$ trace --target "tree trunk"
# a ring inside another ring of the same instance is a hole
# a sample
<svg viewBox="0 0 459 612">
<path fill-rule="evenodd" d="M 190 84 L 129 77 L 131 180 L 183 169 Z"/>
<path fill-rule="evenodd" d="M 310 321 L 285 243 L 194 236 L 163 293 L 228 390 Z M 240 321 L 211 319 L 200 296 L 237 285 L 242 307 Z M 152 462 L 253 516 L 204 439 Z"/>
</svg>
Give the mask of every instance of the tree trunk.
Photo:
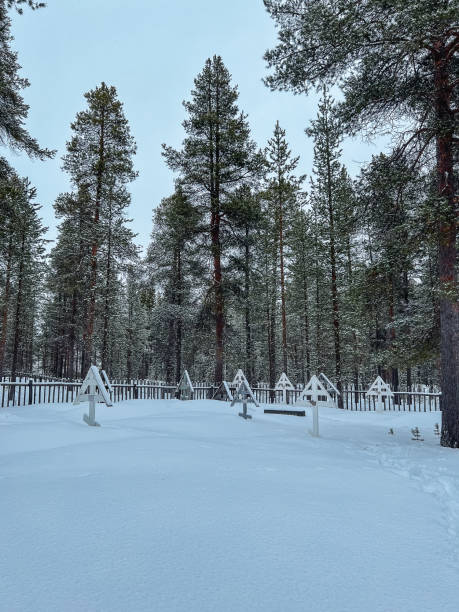
<svg viewBox="0 0 459 612">
<path fill-rule="evenodd" d="M 112 232 L 111 202 L 110 203 L 110 212 L 108 233 L 107 240 L 106 276 L 103 321 L 103 331 L 102 354 L 101 365 L 102 369 L 110 373 L 111 368 L 108 363 L 108 343 L 110 314 L 110 293 L 111 273 L 112 269 L 111 264 Z"/>
<path fill-rule="evenodd" d="M 309 311 L 308 304 L 309 300 L 308 291 L 308 282 L 307 277 L 306 264 L 303 251 L 302 263 L 303 283 L 303 309 L 304 331 L 305 352 L 306 368 L 306 376 L 305 385 L 311 377 L 310 348 L 309 316 Z"/>
<path fill-rule="evenodd" d="M 77 291 L 73 290 L 72 295 L 72 304 L 70 326 L 69 332 L 68 353 L 68 359 L 67 378 L 73 379 L 75 375 L 75 345 L 76 335 L 75 331 L 76 321 L 76 309 L 77 305 L 76 292 Z"/>
<path fill-rule="evenodd" d="M 453 137 L 452 128 L 454 124 L 450 106 L 452 90 L 449 83 L 446 48 L 443 43 L 437 43 L 434 54 L 434 76 L 436 103 L 436 113 L 440 128 L 436 139 L 437 155 L 438 195 L 441 203 L 446 204 L 441 211 L 439 235 L 440 327 L 442 431 L 441 442 L 443 446 L 459 448 L 459 305 L 457 289 L 456 251 L 457 229 L 457 211 L 458 201 L 455 189 L 456 185 L 453 152 Z"/>
<path fill-rule="evenodd" d="M 282 340 L 283 371 L 287 374 L 288 366 L 287 339 L 286 303 L 285 292 L 284 251 L 283 204 L 281 193 L 281 177 L 279 172 L 278 178 L 279 186 L 278 184 L 279 192 L 279 253 L 280 275 L 281 303 Z"/>
<path fill-rule="evenodd" d="M 3 374 L 4 360 L 7 336 L 8 316 L 8 312 L 10 293 L 11 275 L 13 248 L 13 235 L 10 233 L 7 252 L 6 273 L 5 286 L 3 298 L 2 317 L 2 329 L 0 339 L 0 381 Z"/>
<path fill-rule="evenodd" d="M 250 286 L 250 257 L 249 228 L 246 224 L 245 233 L 245 251 L 244 274 L 244 296 L 245 302 L 244 306 L 245 322 L 246 351 L 246 373 L 249 384 L 253 384 L 254 375 L 253 352 L 251 328 Z"/>
<path fill-rule="evenodd" d="M 182 322 L 181 307 L 183 299 L 182 294 L 183 290 L 182 281 L 182 261 L 180 249 L 178 249 L 177 256 L 177 291 L 176 300 L 180 310 L 179 311 L 180 313 L 176 321 L 175 352 L 175 361 L 176 365 L 175 368 L 176 378 L 175 382 L 179 382 L 182 368 Z"/>
<path fill-rule="evenodd" d="M 16 299 L 16 309 L 14 323 L 14 333 L 13 346 L 11 370 L 11 381 L 14 382 L 16 378 L 19 344 L 21 331 L 21 319 L 24 275 L 24 259 L 25 237 L 25 229 L 23 229 L 20 252 L 20 259 L 18 275 L 18 287 Z M 14 394 L 14 387 L 11 388 Z"/>
<path fill-rule="evenodd" d="M 211 227 L 211 234 L 213 258 L 213 274 L 215 301 L 215 339 L 216 343 L 215 348 L 215 373 L 214 380 L 216 385 L 220 384 L 223 379 L 223 344 L 224 322 L 224 300 L 222 282 L 221 259 L 220 228 L 220 215 L 217 210 L 212 214 Z"/>
<path fill-rule="evenodd" d="M 132 305 L 131 300 L 129 295 L 128 314 L 127 339 L 126 364 L 126 375 L 128 380 L 130 380 L 132 376 L 132 343 L 133 338 L 132 327 L 132 316 L 133 314 L 132 309 Z"/>
</svg>

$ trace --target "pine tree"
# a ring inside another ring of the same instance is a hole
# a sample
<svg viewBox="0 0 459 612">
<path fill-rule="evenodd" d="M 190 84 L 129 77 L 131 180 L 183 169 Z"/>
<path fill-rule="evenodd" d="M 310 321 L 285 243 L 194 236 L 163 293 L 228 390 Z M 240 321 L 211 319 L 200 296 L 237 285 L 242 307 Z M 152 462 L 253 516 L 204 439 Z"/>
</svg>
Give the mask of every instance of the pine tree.
<svg viewBox="0 0 459 612">
<path fill-rule="evenodd" d="M 43 8 L 46 4 L 44 2 L 40 2 L 33 0 L 7 0 L 7 7 L 10 8 L 14 7 L 18 13 L 22 14 L 23 10 L 22 5 L 28 5 L 33 11 L 39 8 Z"/>
<path fill-rule="evenodd" d="M 19 369 L 25 366 L 32 370 L 33 362 L 34 325 L 37 317 L 37 290 L 42 280 L 44 244 L 43 235 L 45 231 L 38 216 L 39 205 L 34 202 L 36 192 L 27 179 L 21 179 L 11 171 L 8 181 L 8 187 L 3 186 L 3 195 L 7 197 L 8 215 L 6 219 L 5 229 L 8 236 L 6 240 L 0 235 L 0 245 L 6 245 L 5 277 L 2 304 L 0 343 L 0 377 L 7 359 L 13 382 Z"/>
<path fill-rule="evenodd" d="M 21 91 L 29 85 L 28 80 L 19 75 L 20 66 L 17 60 L 17 55 L 11 48 L 12 37 L 11 32 L 11 20 L 8 14 L 8 8 L 13 6 L 21 12 L 21 4 L 26 4 L 25 0 L 0 0 L 0 141 L 1 145 L 7 145 L 18 151 L 25 151 L 29 156 L 41 159 L 52 157 L 54 152 L 41 148 L 36 140 L 29 134 L 24 125 L 27 118 L 29 108 L 22 98 Z M 37 8 L 42 4 L 26 0 L 31 8 Z"/>
<path fill-rule="evenodd" d="M 457 119 L 459 111 L 459 84 L 457 78 L 459 59 L 459 0 L 420 0 L 416 2 L 365 0 L 360 2 L 321 0 L 304 2 L 300 11 L 297 0 L 264 0 L 265 6 L 279 26 L 279 42 L 276 48 L 267 52 L 264 56 L 275 72 L 265 80 L 270 87 L 306 92 L 321 83 L 334 83 L 340 79 L 344 95 L 340 108 L 341 121 L 347 132 L 354 133 L 363 129 L 395 132 L 398 126 L 400 141 L 394 156 L 408 155 L 414 166 L 422 160 L 435 166 L 437 193 L 436 206 L 431 209 L 437 220 L 433 232 L 438 244 L 438 275 L 440 286 L 440 302 L 442 381 L 442 445 L 459 448 L 459 322 L 457 274 Z"/>
<path fill-rule="evenodd" d="M 286 303 L 286 235 L 293 215 L 297 206 L 296 198 L 304 177 L 297 178 L 293 173 L 298 165 L 299 157 L 292 158 L 286 139 L 286 134 L 277 121 L 275 127 L 273 137 L 269 140 L 265 153 L 267 160 L 269 183 L 268 192 L 272 199 L 274 207 L 274 217 L 276 221 L 278 246 L 281 307 L 282 345 L 282 364 L 284 373 L 288 372 L 287 310 Z"/>
<path fill-rule="evenodd" d="M 314 139 L 314 173 L 315 177 L 312 183 L 312 199 L 316 215 L 326 230 L 327 235 L 325 239 L 328 244 L 328 256 L 332 313 L 335 362 L 335 372 L 338 391 L 342 391 L 342 358 L 340 308 L 340 299 L 338 285 L 338 245 L 337 210 L 340 205 L 342 170 L 339 160 L 341 152 L 339 148 L 341 138 L 339 127 L 331 114 L 333 102 L 325 89 L 319 107 L 318 115 L 306 133 Z M 340 395 L 339 404 L 341 408 L 342 396 Z"/>
<path fill-rule="evenodd" d="M 228 275 L 232 280 L 228 284 L 235 299 L 232 304 L 234 313 L 232 337 L 242 338 L 242 342 L 234 342 L 233 348 L 236 353 L 232 366 L 234 370 L 238 369 L 243 362 L 245 376 L 251 385 L 255 379 L 255 355 L 254 334 L 256 323 L 256 311 L 257 307 L 255 287 L 259 284 L 259 273 L 257 269 L 257 247 L 259 240 L 260 229 L 263 225 L 261 202 L 261 193 L 257 191 L 257 187 L 245 185 L 236 191 L 232 200 L 227 206 L 232 208 L 230 216 L 232 220 L 230 242 L 231 253 L 228 264 Z M 244 362 L 240 361 L 242 357 L 244 353 Z M 242 352 L 242 345 L 246 347 Z"/>
<path fill-rule="evenodd" d="M 212 260 L 212 286 L 214 295 L 213 306 L 215 321 L 215 383 L 223 381 L 224 360 L 225 300 L 223 270 L 224 245 L 222 241 L 222 233 L 228 212 L 226 206 L 236 188 L 246 183 L 257 168 L 255 157 L 255 146 L 251 139 L 246 115 L 237 108 L 238 89 L 231 85 L 231 77 L 219 56 L 206 60 L 203 71 L 196 78 L 190 102 L 183 102 L 189 117 L 182 123 L 187 135 L 180 151 L 163 145 L 163 153 L 170 168 L 180 173 L 184 191 L 205 220 L 210 241 L 209 249 Z"/>
<path fill-rule="evenodd" d="M 312 375 L 312 333 L 311 326 L 313 287 L 313 276 L 310 271 L 314 269 L 314 236 L 311 231 L 312 220 L 310 212 L 300 209 L 296 214 L 292 224 L 291 237 L 292 261 L 291 267 L 292 283 L 291 290 L 293 311 L 296 315 L 297 327 L 302 344 L 302 366 L 297 375 L 305 385 Z"/>
<path fill-rule="evenodd" d="M 154 227 L 146 261 L 149 271 L 149 282 L 161 291 L 162 299 L 157 306 L 155 316 L 161 321 L 156 335 L 160 336 L 159 329 L 165 330 L 161 354 L 164 358 L 165 370 L 162 374 L 167 382 L 173 384 L 177 383 L 182 373 L 183 347 L 185 322 L 190 312 L 190 292 L 197 265 L 193 251 L 194 241 L 198 232 L 198 217 L 197 212 L 183 192 L 180 186 L 177 186 L 175 193 L 162 201 L 154 212 Z"/>
<path fill-rule="evenodd" d="M 125 226 L 124 211 L 129 204 L 130 198 L 125 186 L 135 178 L 132 160 L 136 147 L 115 88 L 103 84 L 85 95 L 88 105 L 88 109 L 78 113 L 75 121 L 71 126 L 73 135 L 67 146 L 67 153 L 63 159 L 63 167 L 70 175 L 72 182 L 78 191 L 84 193 L 91 205 L 91 222 L 85 239 L 91 244 L 90 263 L 90 277 L 88 289 L 87 322 L 83 336 L 84 342 L 84 352 L 82 358 L 82 371 L 87 369 L 93 356 L 96 318 L 96 301 L 100 286 L 100 250 L 103 244 L 107 249 L 105 260 L 106 271 L 104 335 L 105 339 L 102 349 L 105 366 L 107 358 L 108 303 L 113 252 L 112 243 L 115 229 L 120 243 L 131 252 L 130 238 L 133 236 Z"/>
</svg>

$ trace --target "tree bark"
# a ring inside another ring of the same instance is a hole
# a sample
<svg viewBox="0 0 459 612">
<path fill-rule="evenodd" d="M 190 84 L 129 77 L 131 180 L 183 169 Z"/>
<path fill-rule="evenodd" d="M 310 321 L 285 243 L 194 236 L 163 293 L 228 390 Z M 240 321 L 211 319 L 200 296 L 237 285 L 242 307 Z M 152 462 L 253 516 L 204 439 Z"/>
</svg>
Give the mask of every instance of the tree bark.
<svg viewBox="0 0 459 612">
<path fill-rule="evenodd" d="M 180 379 L 182 366 L 182 317 L 181 312 L 183 287 L 182 284 L 182 258 L 180 249 L 178 249 L 177 254 L 177 289 L 176 302 L 180 313 L 176 320 L 175 352 L 175 359 L 176 365 L 175 370 L 177 383 Z"/>
<path fill-rule="evenodd" d="M 4 360 L 7 336 L 8 318 L 8 312 L 10 293 L 13 248 L 13 237 L 11 232 L 10 234 L 8 244 L 6 268 L 6 273 L 5 286 L 3 298 L 2 317 L 2 330 L 0 338 L 0 380 L 3 374 Z"/>
<path fill-rule="evenodd" d="M 278 177 L 279 203 L 278 202 L 279 214 L 279 260 L 280 268 L 281 302 L 282 341 L 283 370 L 287 375 L 288 365 L 287 340 L 286 300 L 285 293 L 285 281 L 284 258 L 284 227 L 283 229 L 284 220 L 283 201 L 281 192 L 282 186 L 282 178 L 279 170 Z"/>
<path fill-rule="evenodd" d="M 454 123 L 450 105 L 452 89 L 450 85 L 446 50 L 443 42 L 438 42 L 433 53 L 435 93 L 435 109 L 439 128 L 436 139 L 437 159 L 437 183 L 439 200 L 442 206 L 440 213 L 439 234 L 440 328 L 442 430 L 441 441 L 442 446 L 459 448 L 459 307 L 457 287 L 456 253 L 458 201 L 453 154 L 453 134 L 452 127 Z"/>
<path fill-rule="evenodd" d="M 250 285 L 250 238 L 248 225 L 246 225 L 245 232 L 245 251 L 244 274 L 244 298 L 245 302 L 244 306 L 245 322 L 246 351 L 246 373 L 249 384 L 253 383 L 254 374 L 253 353 L 251 325 Z"/>
<path fill-rule="evenodd" d="M 21 329 L 21 319 L 24 275 L 24 259 L 25 237 L 25 229 L 23 229 L 21 241 L 19 266 L 18 275 L 18 287 L 16 299 L 16 307 L 14 323 L 13 349 L 12 353 L 11 376 L 11 380 L 13 383 L 16 379 L 17 365 L 19 345 Z M 11 387 L 13 394 L 14 392 L 14 387 Z"/>
<path fill-rule="evenodd" d="M 307 275 L 306 264 L 303 249 L 302 265 L 303 287 L 303 309 L 304 331 L 305 352 L 306 370 L 306 376 L 305 385 L 311 377 L 310 348 L 309 316 L 309 309 L 308 305 L 309 301 L 309 292 Z"/>
<path fill-rule="evenodd" d="M 102 346 L 101 365 L 102 369 L 109 373 L 109 377 L 111 374 L 111 368 L 108 363 L 108 343 L 110 314 L 110 292 L 111 274 L 112 268 L 111 264 L 112 234 L 111 201 L 110 203 L 110 209 L 109 224 L 107 240 L 106 276 L 105 283 L 105 296 L 104 303 L 103 326 L 103 339 Z"/>
</svg>

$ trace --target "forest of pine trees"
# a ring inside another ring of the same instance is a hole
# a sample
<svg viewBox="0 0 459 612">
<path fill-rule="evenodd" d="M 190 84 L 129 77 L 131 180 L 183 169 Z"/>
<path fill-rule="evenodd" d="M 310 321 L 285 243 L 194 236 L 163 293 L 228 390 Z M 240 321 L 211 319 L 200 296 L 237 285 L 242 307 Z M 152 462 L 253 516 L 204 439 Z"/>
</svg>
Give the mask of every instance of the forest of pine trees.
<svg viewBox="0 0 459 612">
<path fill-rule="evenodd" d="M 268 141 L 256 143 L 251 134 L 249 117 L 239 105 L 238 87 L 219 55 L 207 59 L 190 92 L 184 91 L 183 141 L 179 149 L 163 144 L 163 160 L 175 177 L 175 190 L 160 202 L 152 202 L 151 242 L 143 255 L 129 226 L 130 185 L 136 178 L 134 140 L 116 87 L 103 83 L 88 91 L 73 123 L 61 170 L 68 175 L 72 189 L 53 202 L 59 237 L 48 247 L 33 186 L 0 158 L 0 376 L 34 372 L 70 379 L 83 377 L 92 362 L 104 367 L 110 377 L 155 379 L 176 383 L 185 367 L 193 379 L 221 382 L 242 366 L 250 382 L 263 381 L 273 387 L 282 371 L 298 384 L 323 371 L 341 388 L 345 385 L 365 386 L 379 373 L 395 390 L 419 384 L 441 385 L 447 415 L 442 443 L 459 446 L 459 318 L 457 277 L 459 42 L 456 3 L 418 2 L 415 9 L 406 3 L 346 2 L 340 17 L 327 10 L 328 1 L 315 2 L 317 10 L 296 11 L 297 0 L 264 0 L 280 34 L 278 46 L 264 55 L 271 72 L 265 81 L 269 87 L 303 94 L 316 87 L 322 97 L 311 125 L 298 125 L 313 152 L 312 176 L 304 176 L 302 161 L 289 146 L 289 136 L 274 116 Z M 28 110 L 20 94 L 28 82 L 19 76 L 17 57 L 11 46 L 11 11 L 40 8 L 40 2 L 0 0 L 1 143 L 41 160 L 55 155 L 39 145 L 23 126 Z M 341 156 L 342 139 L 388 125 L 398 133 L 393 151 L 373 156 L 357 177 L 351 177 Z M 339 80 L 345 97 L 336 103 L 330 91 Z"/>
</svg>

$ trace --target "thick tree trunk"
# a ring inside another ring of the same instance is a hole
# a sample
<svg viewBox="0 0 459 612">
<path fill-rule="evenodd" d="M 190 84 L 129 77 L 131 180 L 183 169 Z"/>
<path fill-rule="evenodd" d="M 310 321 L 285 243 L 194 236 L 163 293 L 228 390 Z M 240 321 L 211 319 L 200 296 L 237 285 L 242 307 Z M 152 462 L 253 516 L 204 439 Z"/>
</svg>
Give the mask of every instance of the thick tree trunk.
<svg viewBox="0 0 459 612">
<path fill-rule="evenodd" d="M 175 350 L 175 365 L 176 383 L 180 380 L 182 365 L 182 321 L 181 308 L 180 313 L 176 321 Z M 180 309 L 182 305 L 183 298 L 182 273 L 182 259 L 180 249 L 178 249 L 177 254 L 177 289 L 176 302 Z"/>
<path fill-rule="evenodd" d="M 105 285 L 105 294 L 103 320 L 103 339 L 102 346 L 101 367 L 111 376 L 111 367 L 109 367 L 108 358 L 109 358 L 108 351 L 109 328 L 110 318 L 110 290 L 112 266 L 111 267 L 112 247 L 112 227 L 111 210 L 110 212 L 109 227 L 108 231 L 107 242 L 106 274 Z"/>
<path fill-rule="evenodd" d="M 450 105 L 451 99 L 446 49 L 442 43 L 437 43 L 434 55 L 434 74 L 437 120 L 440 127 L 436 140 L 437 152 L 437 178 L 439 201 L 445 204 L 441 211 L 439 231 L 440 327 L 442 429 L 441 442 L 443 446 L 459 448 L 459 308 L 456 265 L 457 259 L 456 243 L 457 239 L 457 219 L 458 201 L 453 153 L 453 124 Z"/>
<path fill-rule="evenodd" d="M 221 257 L 220 230 L 220 216 L 217 210 L 213 213 L 211 223 L 211 234 L 213 258 L 213 278 L 214 284 L 215 306 L 215 374 L 214 378 L 215 384 L 220 384 L 223 379 L 223 345 L 224 323 L 224 300 L 222 282 Z"/>
</svg>

